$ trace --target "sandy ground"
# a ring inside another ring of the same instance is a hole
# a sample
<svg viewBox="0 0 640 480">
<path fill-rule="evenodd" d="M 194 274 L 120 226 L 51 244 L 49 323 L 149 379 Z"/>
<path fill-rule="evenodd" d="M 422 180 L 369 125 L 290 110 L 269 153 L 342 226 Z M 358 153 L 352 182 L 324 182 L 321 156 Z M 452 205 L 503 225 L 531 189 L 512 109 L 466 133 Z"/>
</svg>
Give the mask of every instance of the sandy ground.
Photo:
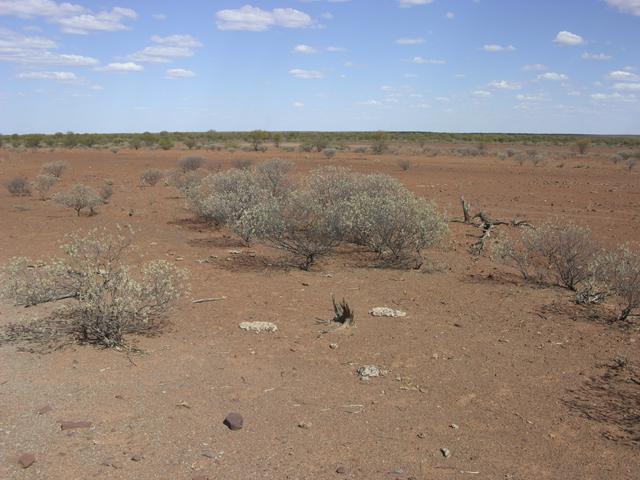
<svg viewBox="0 0 640 480">
<path fill-rule="evenodd" d="M 136 242 L 145 258 L 166 258 L 190 269 L 192 292 L 180 305 L 163 335 L 131 339 L 144 353 L 131 355 L 62 341 L 52 344 L 25 342 L 0 344 L 0 479 L 191 479 L 200 475 L 213 479 L 637 479 L 640 470 L 639 439 L 640 392 L 612 363 L 619 355 L 640 363 L 637 329 L 607 326 L 608 307 L 591 310 L 574 305 L 570 293 L 560 288 L 538 288 L 523 283 L 511 269 L 466 253 L 478 230 L 453 222 L 448 242 L 427 254 L 430 266 L 419 271 L 368 268 L 362 256 L 341 250 L 308 272 L 277 266 L 277 251 L 243 247 L 232 235 L 193 223 L 183 201 L 170 186 L 140 187 L 136 178 L 145 167 L 172 168 L 184 151 L 48 151 L 16 153 L 0 149 L 0 181 L 21 173 L 33 178 L 43 163 L 63 159 L 70 165 L 56 191 L 78 182 L 99 186 L 106 177 L 114 180 L 114 195 L 94 217 L 79 216 L 50 201 L 10 197 L 4 188 L 0 193 L 0 263 L 15 255 L 49 257 L 67 232 L 130 222 L 138 232 Z M 556 148 L 542 167 L 485 157 L 410 157 L 413 165 L 406 173 L 397 166 L 398 157 L 341 153 L 329 161 L 320 154 L 195 152 L 226 169 L 234 158 L 292 158 L 297 174 L 325 164 L 346 165 L 357 171 L 388 173 L 458 217 L 460 195 L 499 218 L 526 218 L 535 223 L 559 216 L 589 226 L 605 245 L 638 239 L 640 228 L 640 171 L 628 171 L 607 160 L 615 150 L 596 150 L 586 158 L 562 159 L 563 149 Z M 330 294 L 347 298 L 356 312 L 356 327 L 336 333 L 322 334 L 332 314 Z M 51 305 L 26 309 L 0 303 L 0 325 L 31 320 L 51 312 Z M 279 332 L 259 335 L 240 331 L 239 321 L 262 320 L 277 323 Z M 373 318 L 366 312 L 377 305 L 407 310 L 406 318 Z M 355 370 L 369 363 L 389 371 L 385 376 L 360 382 Z M 241 412 L 246 426 L 240 431 L 229 431 L 222 423 L 228 412 Z M 90 429 L 61 430 L 60 421 L 92 421 Z M 17 458 L 28 451 L 37 457 L 30 469 L 19 468 Z M 225 295 L 224 301 L 192 305 L 190 299 Z M 35 411 L 46 404 L 52 411 L 39 415 Z M 606 389 L 599 381 L 607 373 Z M 211 263 L 197 262 L 212 255 Z"/>
</svg>

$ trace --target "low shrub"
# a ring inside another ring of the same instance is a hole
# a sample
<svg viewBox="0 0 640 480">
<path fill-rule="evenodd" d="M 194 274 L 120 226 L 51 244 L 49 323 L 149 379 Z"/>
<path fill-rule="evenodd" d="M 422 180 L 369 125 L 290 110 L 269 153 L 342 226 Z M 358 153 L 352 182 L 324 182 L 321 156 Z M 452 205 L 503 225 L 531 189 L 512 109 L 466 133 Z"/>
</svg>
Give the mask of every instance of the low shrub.
<svg viewBox="0 0 640 480">
<path fill-rule="evenodd" d="M 29 182 L 27 178 L 23 176 L 17 176 L 7 181 L 5 185 L 8 191 L 12 196 L 31 196 L 31 187 Z"/>
<path fill-rule="evenodd" d="M 130 249 L 132 237 L 120 228 L 115 234 L 105 230 L 94 230 L 85 235 L 75 234 L 68 236 L 66 244 L 62 246 L 64 257 L 41 262 L 22 257 L 12 258 L 2 272 L 3 296 L 10 298 L 18 304 L 28 306 L 66 299 L 73 299 L 69 314 L 75 328 L 84 340 L 108 347 L 121 347 L 125 345 L 125 335 L 147 332 L 157 327 L 175 303 L 186 291 L 187 272 L 162 259 L 145 263 L 135 275 L 124 261 Z"/>
<path fill-rule="evenodd" d="M 188 156 L 182 158 L 178 160 L 178 169 L 183 172 L 195 171 L 203 167 L 205 161 L 202 157 L 196 156 Z"/>
<path fill-rule="evenodd" d="M 76 184 L 68 191 L 59 193 L 54 196 L 54 201 L 64 206 L 75 210 L 78 216 L 80 216 L 81 211 L 85 209 L 89 210 L 88 215 L 95 215 L 95 209 L 104 203 L 104 201 L 101 197 L 101 195 L 92 188 L 81 184 Z"/>
<path fill-rule="evenodd" d="M 140 175 L 139 180 L 142 185 L 155 186 L 164 176 L 161 170 L 155 169 L 148 169 L 143 171 Z"/>
<path fill-rule="evenodd" d="M 325 157 L 329 159 L 333 158 L 336 154 L 337 153 L 336 149 L 330 148 L 325 148 L 323 151 Z"/>
<path fill-rule="evenodd" d="M 398 165 L 403 171 L 407 171 L 411 168 L 412 164 L 410 160 L 406 159 L 401 159 L 397 161 Z"/>
<path fill-rule="evenodd" d="M 67 167 L 66 162 L 62 161 L 54 161 L 56 162 L 51 162 L 43 164 L 41 168 L 41 173 L 45 175 L 50 175 L 59 178 L 63 175 L 62 174 Z"/>
<path fill-rule="evenodd" d="M 40 199 L 44 201 L 48 198 L 47 196 L 51 188 L 59 181 L 58 177 L 52 175 L 46 174 L 42 174 L 37 176 L 31 185 L 34 190 L 38 192 Z"/>
</svg>

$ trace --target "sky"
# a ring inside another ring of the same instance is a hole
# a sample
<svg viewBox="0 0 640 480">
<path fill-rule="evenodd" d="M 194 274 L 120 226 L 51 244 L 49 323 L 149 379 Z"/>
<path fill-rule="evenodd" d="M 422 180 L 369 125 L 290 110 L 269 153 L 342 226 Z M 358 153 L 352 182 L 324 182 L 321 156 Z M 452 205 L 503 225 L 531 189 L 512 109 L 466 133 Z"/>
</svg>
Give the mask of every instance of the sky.
<svg viewBox="0 0 640 480">
<path fill-rule="evenodd" d="M 62 3 L 54 0 L 0 0 L 0 133 L 189 131 L 286 130 L 348 130 L 640 134 L 640 0 L 186 0 L 81 0 Z"/>
</svg>

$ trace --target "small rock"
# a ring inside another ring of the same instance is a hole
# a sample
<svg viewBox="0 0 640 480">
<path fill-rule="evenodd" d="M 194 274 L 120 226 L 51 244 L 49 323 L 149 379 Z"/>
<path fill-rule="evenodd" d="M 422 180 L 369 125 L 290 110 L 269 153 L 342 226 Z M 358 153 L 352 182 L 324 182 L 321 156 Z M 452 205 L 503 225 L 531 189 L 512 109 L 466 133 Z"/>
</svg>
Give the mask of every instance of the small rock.
<svg viewBox="0 0 640 480">
<path fill-rule="evenodd" d="M 310 429 L 312 425 L 310 422 L 299 422 L 298 425 L 299 428 L 304 429 Z"/>
<path fill-rule="evenodd" d="M 141 454 L 134 454 L 134 455 L 130 457 L 131 461 L 138 462 L 142 461 L 144 458 L 145 457 Z"/>
<path fill-rule="evenodd" d="M 90 428 L 92 425 L 92 423 L 88 421 L 62 421 L 61 423 L 60 421 L 61 430 L 79 429 L 84 428 Z"/>
<path fill-rule="evenodd" d="M 459 426 L 457 424 L 453 423 L 449 425 L 450 428 L 458 430 L 456 429 L 459 429 Z"/>
<path fill-rule="evenodd" d="M 392 318 L 400 317 L 404 317 L 408 314 L 406 312 L 399 310 L 392 309 L 387 307 L 375 307 L 369 310 L 369 314 L 376 317 L 394 317 Z"/>
<path fill-rule="evenodd" d="M 365 365 L 365 366 L 358 368 L 357 373 L 361 378 L 378 377 L 379 377 L 381 373 L 379 368 L 377 366 L 373 365 Z"/>
<path fill-rule="evenodd" d="M 102 467 L 103 466 L 111 467 L 117 469 L 121 468 L 121 466 L 117 463 L 116 463 L 115 459 L 111 458 L 108 458 L 101 462 Z"/>
<path fill-rule="evenodd" d="M 344 466 L 340 466 L 336 468 L 336 473 L 343 475 L 347 474 L 347 470 Z"/>
<path fill-rule="evenodd" d="M 426 438 L 426 434 L 422 432 L 418 433 L 417 436 L 418 438 L 422 439 Z"/>
<path fill-rule="evenodd" d="M 205 475 L 197 475 L 192 477 L 192 480 L 209 480 L 209 477 Z"/>
<path fill-rule="evenodd" d="M 18 459 L 18 462 L 21 467 L 25 469 L 30 467 L 35 461 L 35 457 L 34 455 L 29 453 L 24 453 L 26 454 L 22 454 Z"/>
<path fill-rule="evenodd" d="M 332 343 L 329 345 L 330 349 L 336 349 L 338 348 L 338 344 L 336 343 Z"/>
<path fill-rule="evenodd" d="M 243 428 L 243 416 L 238 413 L 233 412 L 228 414 L 223 423 L 231 430 L 235 431 Z"/>
<path fill-rule="evenodd" d="M 449 449 L 445 448 L 441 448 L 440 451 L 445 458 L 449 458 L 451 455 L 451 453 Z"/>
<path fill-rule="evenodd" d="M 217 457 L 215 453 L 209 450 L 205 451 L 203 451 L 201 455 L 208 458 L 212 459 L 216 459 Z"/>
<path fill-rule="evenodd" d="M 274 323 L 268 322 L 258 321 L 253 322 L 241 322 L 238 327 L 246 331 L 253 331 L 257 333 L 266 332 L 274 332 L 278 330 L 278 327 Z"/>
<path fill-rule="evenodd" d="M 38 415 L 42 415 L 47 413 L 53 410 L 51 406 L 47 404 L 47 405 L 42 406 L 37 409 L 36 412 Z"/>
</svg>

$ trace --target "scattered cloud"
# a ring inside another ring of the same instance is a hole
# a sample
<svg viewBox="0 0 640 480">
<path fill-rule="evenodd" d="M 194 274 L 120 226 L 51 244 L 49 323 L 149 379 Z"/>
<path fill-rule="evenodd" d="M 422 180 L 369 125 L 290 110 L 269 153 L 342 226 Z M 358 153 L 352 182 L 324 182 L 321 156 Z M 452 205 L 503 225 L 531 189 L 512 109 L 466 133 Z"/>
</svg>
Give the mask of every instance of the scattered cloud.
<svg viewBox="0 0 640 480">
<path fill-rule="evenodd" d="M 548 73 L 541 74 L 537 76 L 538 81 L 539 80 L 558 81 L 565 81 L 569 79 L 567 75 L 554 72 L 546 72 Z"/>
<path fill-rule="evenodd" d="M 375 106 L 379 106 L 383 104 L 382 103 L 381 101 L 371 99 L 363 102 L 360 102 L 361 105 Z"/>
<path fill-rule="evenodd" d="M 623 95 L 617 92 L 612 93 L 596 93 L 589 95 L 592 100 L 600 102 L 605 101 L 620 101 L 628 103 L 636 103 L 639 99 L 633 94 L 627 95 Z"/>
<path fill-rule="evenodd" d="M 51 51 L 57 49 L 58 45 L 54 41 L 44 37 L 28 36 L 6 29 L 0 28 L 0 61 L 13 62 L 28 65 L 65 66 L 94 66 L 99 64 L 98 60 L 94 58 L 80 55 L 70 54 L 61 54 Z"/>
<path fill-rule="evenodd" d="M 289 74 L 296 78 L 301 79 L 320 79 L 325 77 L 321 72 L 313 70 L 308 70 L 300 69 L 296 69 L 298 68 L 289 70 Z"/>
<path fill-rule="evenodd" d="M 581 45 L 585 43 L 584 39 L 579 35 L 566 31 L 560 31 L 554 40 L 554 43 L 564 46 L 576 46 Z"/>
<path fill-rule="evenodd" d="M 426 41 L 422 38 L 410 38 L 402 37 L 404 38 L 399 38 L 395 40 L 395 43 L 401 45 L 415 45 L 422 44 Z"/>
<path fill-rule="evenodd" d="M 152 18 L 158 21 L 165 21 L 167 18 L 167 14 L 157 13 L 152 15 Z"/>
<path fill-rule="evenodd" d="M 616 83 L 613 85 L 613 89 L 621 91 L 640 91 L 640 83 Z"/>
<path fill-rule="evenodd" d="M 435 59 L 430 59 L 424 58 L 420 56 L 416 56 L 411 59 L 410 62 L 416 64 L 443 64 L 447 63 L 443 60 Z"/>
<path fill-rule="evenodd" d="M 640 81 L 640 75 L 624 70 L 611 71 L 607 76 L 608 79 L 613 80 L 625 82 L 633 82 Z"/>
<path fill-rule="evenodd" d="M 309 15 L 301 11 L 290 8 L 276 8 L 270 11 L 249 5 L 246 5 L 240 8 L 220 10 L 216 14 L 218 30 L 231 30 L 260 32 L 268 30 L 272 27 L 293 28 L 306 28 L 313 25 L 313 20 Z"/>
<path fill-rule="evenodd" d="M 616 8 L 621 12 L 630 14 L 636 16 L 640 16 L 640 0 L 606 0 L 607 4 L 612 7 Z"/>
<path fill-rule="evenodd" d="M 110 63 L 103 67 L 96 68 L 97 71 L 110 72 L 125 72 L 144 71 L 144 66 L 140 65 L 133 62 L 126 62 L 124 63 Z"/>
<path fill-rule="evenodd" d="M 487 98 L 491 96 L 491 92 L 484 90 L 476 90 L 472 92 L 472 94 L 473 96 L 479 98 Z"/>
<path fill-rule="evenodd" d="M 537 93 L 539 94 L 519 94 L 516 96 L 517 100 L 521 101 L 530 102 L 537 102 L 542 101 L 545 99 L 545 95 L 541 93 Z"/>
<path fill-rule="evenodd" d="M 403 8 L 407 8 L 416 6 L 425 5 L 433 3 L 434 0 L 397 0 L 399 4 L 399 6 Z"/>
<path fill-rule="evenodd" d="M 317 49 L 308 45 L 302 44 L 300 44 L 295 46 L 292 50 L 293 53 L 304 54 L 312 54 L 319 53 Z"/>
<path fill-rule="evenodd" d="M 516 48 L 512 45 L 504 46 L 497 44 L 486 44 L 483 46 L 483 50 L 487 52 L 495 53 L 506 52 L 511 52 L 516 50 Z"/>
<path fill-rule="evenodd" d="M 529 65 L 524 65 L 522 69 L 525 71 L 544 71 L 548 69 L 547 65 L 541 64 L 527 64 Z"/>
<path fill-rule="evenodd" d="M 584 52 L 581 56 L 582 59 L 586 60 L 590 60 L 603 61 L 609 60 L 613 57 L 612 56 L 604 54 L 605 53 L 593 54 L 595 53 Z"/>
<path fill-rule="evenodd" d="M 43 79 L 61 81 L 66 81 L 77 80 L 78 78 L 74 73 L 70 72 L 56 72 L 58 71 L 50 72 L 43 71 L 41 72 L 32 72 L 22 73 L 17 76 L 17 78 L 22 79 Z"/>
<path fill-rule="evenodd" d="M 177 58 L 183 58 L 192 57 L 195 53 L 195 49 L 201 47 L 202 43 L 190 35 L 176 34 L 163 37 L 156 35 L 152 36 L 150 40 L 157 45 L 152 45 L 145 48 L 128 56 L 127 59 L 134 62 L 149 63 L 169 63 Z"/>
<path fill-rule="evenodd" d="M 329 52 L 336 53 L 341 52 L 345 52 L 346 50 L 345 48 L 341 47 L 330 46 L 325 49 Z"/>
<path fill-rule="evenodd" d="M 296 108 L 301 108 L 305 106 L 304 103 L 297 101 L 293 103 L 292 106 Z"/>
<path fill-rule="evenodd" d="M 510 82 L 505 80 L 502 80 L 498 81 L 492 81 L 487 85 L 491 88 L 507 90 L 517 90 L 522 88 L 522 84 L 515 82 Z"/>
<path fill-rule="evenodd" d="M 193 71 L 179 68 L 174 69 L 170 69 L 166 71 L 165 78 L 170 79 L 175 79 L 192 78 L 196 76 Z"/>
<path fill-rule="evenodd" d="M 445 18 L 450 19 L 454 19 L 455 17 L 455 13 L 453 12 L 448 12 L 445 14 Z"/>
</svg>

